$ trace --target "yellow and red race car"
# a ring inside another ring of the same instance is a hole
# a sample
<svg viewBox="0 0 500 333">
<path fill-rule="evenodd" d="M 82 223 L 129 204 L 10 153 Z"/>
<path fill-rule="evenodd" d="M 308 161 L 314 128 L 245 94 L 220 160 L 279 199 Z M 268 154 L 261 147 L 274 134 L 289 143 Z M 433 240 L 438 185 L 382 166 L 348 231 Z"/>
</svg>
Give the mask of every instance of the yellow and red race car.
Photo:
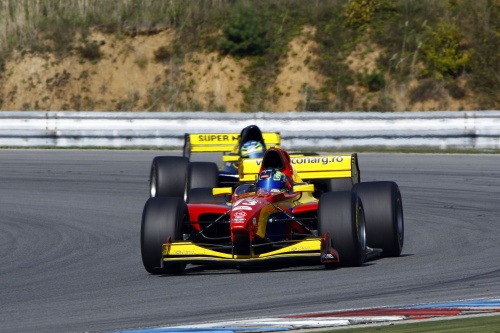
<svg viewBox="0 0 500 333">
<path fill-rule="evenodd" d="M 141 246 L 142 258 L 145 269 L 151 274 L 181 274 L 187 265 L 231 265 L 241 268 L 253 265 L 301 264 L 305 263 L 324 264 L 327 268 L 340 266 L 359 266 L 366 260 L 376 256 L 399 256 L 402 250 L 404 238 L 404 224 L 401 194 L 396 183 L 389 181 L 360 183 L 354 155 L 334 155 L 291 157 L 284 149 L 272 148 L 265 151 L 263 158 L 241 160 L 239 164 L 239 187 L 193 188 L 190 195 L 191 201 L 187 203 L 181 198 L 165 197 L 152 197 L 145 203 L 141 227 Z M 354 184 L 350 190 L 323 193 L 319 199 L 314 196 L 315 186 L 303 181 L 307 178 L 321 180 L 349 178 Z"/>
</svg>

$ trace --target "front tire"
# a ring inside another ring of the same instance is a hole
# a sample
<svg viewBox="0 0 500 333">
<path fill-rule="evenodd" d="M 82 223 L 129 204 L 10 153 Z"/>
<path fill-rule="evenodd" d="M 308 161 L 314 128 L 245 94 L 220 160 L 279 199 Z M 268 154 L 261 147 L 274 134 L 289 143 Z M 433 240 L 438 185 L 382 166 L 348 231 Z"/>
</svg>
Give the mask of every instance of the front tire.
<svg viewBox="0 0 500 333">
<path fill-rule="evenodd" d="M 147 272 L 154 274 L 181 274 L 184 270 L 186 264 L 169 264 L 167 267 L 161 268 L 162 252 L 162 245 L 167 242 L 169 236 L 172 241 L 182 240 L 184 222 L 189 221 L 187 207 L 181 198 L 159 198 L 150 198 L 145 204 L 142 217 L 141 228 L 141 252 L 143 264 Z"/>
<path fill-rule="evenodd" d="M 354 185 L 353 189 L 361 198 L 363 202 L 366 218 L 367 243 L 369 247 L 383 249 L 382 256 L 387 257 L 398 257 L 402 251 L 404 240 L 404 224 L 402 200 L 400 191 L 398 186 L 395 182 L 389 181 L 380 181 L 376 182 L 371 182 L 361 183 Z"/>
<path fill-rule="evenodd" d="M 331 244 L 329 245 L 338 252 L 341 266 L 345 266 L 356 267 L 362 265 L 365 259 L 366 251 L 366 241 L 365 222 L 363 206 L 359 197 L 355 192 L 347 191 L 341 192 L 329 192 L 322 195 L 319 201 L 318 208 L 318 232 L 321 237 L 328 231 Z M 332 264 L 327 264 L 326 267 L 330 268 Z"/>
</svg>

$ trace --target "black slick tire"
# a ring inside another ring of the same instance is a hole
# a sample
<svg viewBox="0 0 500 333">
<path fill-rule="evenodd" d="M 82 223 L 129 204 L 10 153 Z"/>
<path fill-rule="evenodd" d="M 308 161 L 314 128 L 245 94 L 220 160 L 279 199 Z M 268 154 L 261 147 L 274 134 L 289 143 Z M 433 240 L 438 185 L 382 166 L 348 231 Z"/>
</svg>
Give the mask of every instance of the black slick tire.
<svg viewBox="0 0 500 333">
<path fill-rule="evenodd" d="M 215 163 L 207 162 L 190 162 L 187 171 L 186 192 L 187 195 L 191 189 L 198 188 L 210 188 L 217 187 L 219 182 L 218 175 L 218 168 Z"/>
<path fill-rule="evenodd" d="M 367 243 L 369 247 L 383 249 L 382 256 L 387 257 L 395 257 L 399 256 L 402 250 L 404 241 L 404 224 L 402 200 L 400 191 L 398 186 L 395 182 L 389 181 L 379 181 L 375 182 L 367 182 L 354 185 L 353 189 L 362 199 L 365 212 L 366 220 Z"/>
<path fill-rule="evenodd" d="M 141 225 L 141 252 L 143 264 L 147 272 L 154 274 L 181 274 L 184 270 L 186 264 L 171 264 L 167 267 L 161 268 L 162 252 L 162 244 L 166 243 L 169 237 L 173 241 L 178 240 L 182 240 L 183 234 L 183 224 L 189 220 L 187 208 L 185 202 L 180 198 L 170 198 L 156 197 L 148 199 L 144 207 Z"/>
<path fill-rule="evenodd" d="M 186 177 L 189 161 L 186 157 L 170 156 L 158 156 L 153 159 L 150 172 L 150 197 L 174 197 L 183 198 L 186 184 Z"/>
<path fill-rule="evenodd" d="M 350 178 L 338 178 L 336 179 L 329 179 L 326 184 L 326 188 L 327 192 L 347 191 L 351 190 L 353 185 L 352 183 L 352 179 Z"/>
<path fill-rule="evenodd" d="M 318 208 L 318 231 L 320 237 L 324 236 L 327 231 L 331 242 L 330 246 L 338 252 L 341 266 L 354 267 L 360 266 L 364 262 L 366 253 L 366 244 L 365 223 L 363 206 L 359 197 L 355 192 L 347 191 L 341 192 L 329 192 L 322 195 L 319 201 Z M 327 264 L 326 268 L 335 267 L 331 264 Z"/>
</svg>

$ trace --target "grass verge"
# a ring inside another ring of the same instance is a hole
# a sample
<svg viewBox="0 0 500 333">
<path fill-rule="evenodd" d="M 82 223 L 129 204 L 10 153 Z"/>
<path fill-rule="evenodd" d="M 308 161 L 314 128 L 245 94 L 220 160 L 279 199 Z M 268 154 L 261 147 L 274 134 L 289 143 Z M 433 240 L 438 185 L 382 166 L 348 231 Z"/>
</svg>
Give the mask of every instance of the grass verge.
<svg viewBox="0 0 500 333">
<path fill-rule="evenodd" d="M 418 333 L 422 332 L 445 333 L 500 333 L 500 315 L 493 315 L 489 316 L 486 316 L 448 319 L 444 320 L 437 320 L 407 323 L 401 322 L 396 324 L 380 325 L 367 327 L 338 329 L 330 330 L 322 330 L 321 333 L 335 332 L 350 333 L 376 333 L 383 332 L 390 333 L 394 332 L 401 333 Z"/>
</svg>

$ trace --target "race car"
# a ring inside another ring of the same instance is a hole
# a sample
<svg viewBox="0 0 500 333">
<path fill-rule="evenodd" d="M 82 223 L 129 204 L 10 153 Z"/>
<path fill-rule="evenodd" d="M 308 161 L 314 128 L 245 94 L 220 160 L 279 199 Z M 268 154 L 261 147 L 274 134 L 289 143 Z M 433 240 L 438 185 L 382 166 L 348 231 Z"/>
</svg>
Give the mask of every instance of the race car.
<svg viewBox="0 0 500 333">
<path fill-rule="evenodd" d="M 190 188 L 225 186 L 232 186 L 238 183 L 238 161 L 242 158 L 258 158 L 262 157 L 266 148 L 275 147 L 279 148 L 281 140 L 280 134 L 276 132 L 263 132 L 255 125 L 246 126 L 240 133 L 211 133 L 185 134 L 185 140 L 183 150 L 183 156 L 158 156 L 153 159 L 150 171 L 150 197 L 170 196 L 187 198 Z M 216 163 L 206 162 L 190 162 L 191 153 L 200 153 L 203 152 L 222 152 L 223 167 L 219 169 Z"/>
<path fill-rule="evenodd" d="M 141 227 L 141 245 L 142 261 L 147 272 L 154 274 L 181 274 L 187 265 L 230 265 L 242 269 L 252 266 L 303 264 L 321 264 L 328 268 L 343 266 L 360 266 L 367 260 L 377 256 L 396 257 L 400 255 L 404 240 L 404 225 L 402 199 L 398 185 L 392 181 L 358 182 L 359 174 L 353 162 L 354 155 L 329 155 L 291 158 L 287 151 L 277 148 L 267 149 L 262 159 L 245 159 L 239 162 L 239 187 L 193 188 L 192 202 L 186 203 L 182 198 L 164 197 L 152 197 L 146 202 L 143 212 Z M 319 199 L 313 195 L 314 185 L 303 181 L 302 177 L 310 179 L 342 179 L 349 176 L 354 183 L 351 190 L 324 193 Z"/>
<path fill-rule="evenodd" d="M 253 158 L 261 158 L 267 148 L 280 148 L 281 137 L 278 132 L 263 132 L 255 125 L 251 125 L 244 128 L 240 134 L 235 133 L 185 134 L 185 141 L 183 149 L 183 156 L 158 156 L 153 159 L 150 171 L 150 197 L 180 197 L 189 202 L 189 193 L 192 188 L 227 186 L 236 186 L 239 181 L 239 164 L 242 159 Z M 308 178 L 305 174 L 303 179 L 315 185 L 314 196 L 319 197 L 322 193 L 343 190 L 350 190 L 355 182 L 359 182 L 359 169 L 356 154 L 351 157 L 353 173 L 357 177 L 353 178 L 349 176 L 329 179 Z M 216 163 L 208 162 L 190 162 L 189 159 L 192 152 L 196 153 L 205 152 L 222 152 L 223 167 L 219 168 Z M 291 157 L 317 156 L 314 154 L 292 153 Z"/>
</svg>

